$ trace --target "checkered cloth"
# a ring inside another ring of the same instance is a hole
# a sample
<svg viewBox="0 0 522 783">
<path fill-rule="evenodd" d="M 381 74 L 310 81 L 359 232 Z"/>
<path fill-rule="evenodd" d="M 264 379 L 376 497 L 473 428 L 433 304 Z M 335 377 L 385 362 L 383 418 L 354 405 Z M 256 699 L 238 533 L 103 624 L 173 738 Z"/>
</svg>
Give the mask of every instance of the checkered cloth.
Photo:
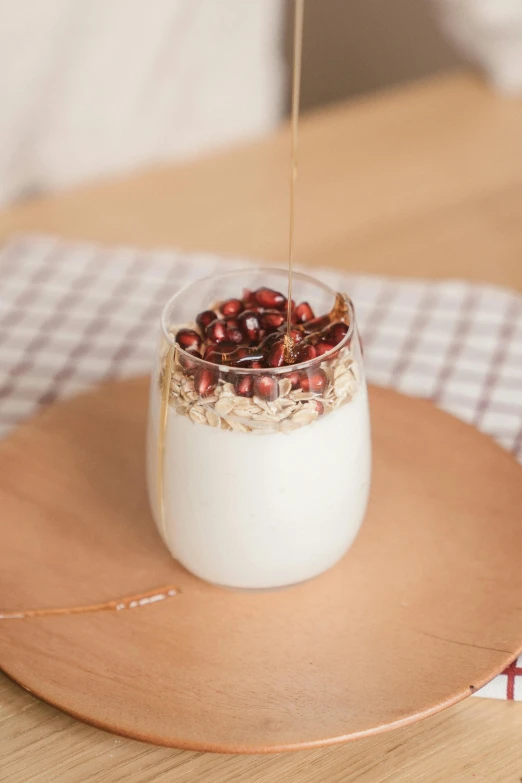
<svg viewBox="0 0 522 783">
<path fill-rule="evenodd" d="M 19 236 L 0 249 L 0 431 L 2 435 L 41 406 L 88 389 L 100 381 L 131 376 L 149 371 L 157 339 L 160 311 L 169 294 L 187 282 L 220 269 L 245 267 L 248 262 L 201 254 L 188 255 L 170 251 L 140 251 L 125 247 L 108 249 L 88 244 L 69 244 L 52 238 Z M 437 282 L 350 275 L 320 268 L 315 274 L 335 289 L 348 291 L 354 300 L 365 347 L 365 365 L 369 381 L 434 400 L 437 405 L 490 435 L 522 462 L 522 296 L 499 288 L 462 282 Z M 484 696 L 522 700 L 522 657 L 479 692 Z"/>
</svg>

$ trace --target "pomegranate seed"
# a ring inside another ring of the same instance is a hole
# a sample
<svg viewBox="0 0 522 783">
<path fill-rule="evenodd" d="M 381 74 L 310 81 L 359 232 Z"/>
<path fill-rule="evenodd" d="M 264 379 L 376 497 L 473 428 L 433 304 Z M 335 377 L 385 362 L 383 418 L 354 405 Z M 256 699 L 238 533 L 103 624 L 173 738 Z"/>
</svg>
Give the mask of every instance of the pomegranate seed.
<svg viewBox="0 0 522 783">
<path fill-rule="evenodd" d="M 274 343 L 271 347 L 266 354 L 265 361 L 268 366 L 273 367 L 282 367 L 285 363 L 284 348 L 284 344 L 283 339 L 279 341 Z"/>
<path fill-rule="evenodd" d="M 189 373 L 194 371 L 197 366 L 197 362 L 191 359 L 184 355 L 180 355 L 179 360 L 182 367 Z M 199 359 L 202 359 L 201 353 L 195 349 L 189 349 L 185 352 L 192 357 Z"/>
<path fill-rule="evenodd" d="M 204 360 L 209 360 L 208 358 L 210 354 L 217 352 L 220 350 L 217 344 L 209 343 L 208 343 L 204 350 L 203 357 Z"/>
<path fill-rule="evenodd" d="M 236 394 L 243 397 L 252 397 L 254 393 L 254 381 L 253 377 L 249 375 L 246 375 L 241 377 L 236 378 L 234 385 L 234 389 Z"/>
<path fill-rule="evenodd" d="M 227 339 L 239 345 L 239 344 L 243 343 L 243 335 L 240 329 L 238 320 L 235 318 L 226 318 L 225 322 L 227 334 Z"/>
<path fill-rule="evenodd" d="M 238 299 L 231 299 L 224 302 L 221 306 L 221 311 L 224 317 L 234 317 L 238 315 L 244 308 L 243 303 Z"/>
<path fill-rule="evenodd" d="M 271 333 L 264 338 L 260 344 L 259 348 L 266 353 L 274 344 L 282 339 L 282 335 L 279 333 Z"/>
<path fill-rule="evenodd" d="M 261 361 L 260 361 L 254 360 L 256 361 L 252 361 L 251 366 L 252 369 L 262 369 L 264 366 Z"/>
<path fill-rule="evenodd" d="M 276 380 L 273 377 L 266 375 L 254 378 L 254 391 L 256 395 L 263 399 L 268 401 L 277 399 L 278 395 L 278 385 Z"/>
<path fill-rule="evenodd" d="M 260 323 L 262 328 L 268 332 L 276 330 L 280 328 L 285 321 L 285 316 L 281 312 L 275 311 L 265 311 L 260 317 Z"/>
<path fill-rule="evenodd" d="M 232 342 L 237 345 L 241 344 L 244 340 L 243 334 L 240 329 L 235 327 L 230 327 L 232 328 L 227 328 L 226 333 L 228 339 Z"/>
<path fill-rule="evenodd" d="M 303 342 L 297 346 L 296 351 L 296 362 L 299 363 L 308 361 L 316 358 L 317 354 L 316 347 L 308 343 Z"/>
<path fill-rule="evenodd" d="M 215 343 L 219 343 L 227 339 L 227 334 L 225 322 L 219 319 L 217 319 L 207 326 L 205 331 L 206 337 Z"/>
<path fill-rule="evenodd" d="M 193 348 L 197 350 L 201 347 L 202 341 L 200 336 L 195 331 L 190 329 L 185 328 L 179 330 L 176 335 L 176 341 L 182 348 L 186 350 L 190 348 Z"/>
<path fill-rule="evenodd" d="M 205 352 L 204 356 L 204 360 L 216 364 L 223 364 L 223 357 L 219 349 L 217 350 Z"/>
<path fill-rule="evenodd" d="M 208 325 L 218 318 L 217 314 L 211 310 L 207 310 L 198 314 L 196 318 L 196 322 L 199 327 L 202 331 L 204 333 Z"/>
<path fill-rule="evenodd" d="M 310 333 L 322 330 L 329 326 L 330 320 L 328 316 L 320 316 L 304 323 L 304 327 L 306 332 Z"/>
<path fill-rule="evenodd" d="M 252 343 L 257 343 L 259 338 L 259 333 L 260 325 L 258 315 L 254 312 L 249 310 L 242 313 L 239 317 L 239 326 L 245 338 L 249 340 Z"/>
<path fill-rule="evenodd" d="M 205 397 L 209 396 L 213 392 L 217 385 L 218 378 L 218 374 L 217 372 L 207 368 L 199 368 L 194 375 L 194 386 L 195 390 L 200 396 Z"/>
<path fill-rule="evenodd" d="M 230 341 L 225 340 L 217 344 L 210 344 L 207 348 L 204 355 L 204 360 L 219 364 L 227 364 L 232 360 L 232 356 L 237 349 L 237 345 Z"/>
<path fill-rule="evenodd" d="M 252 291 L 248 289 L 243 290 L 242 302 L 245 308 L 250 309 L 256 306 L 256 302 L 255 295 Z"/>
<path fill-rule="evenodd" d="M 348 325 L 342 322 L 339 322 L 332 325 L 327 331 L 327 336 L 330 341 L 335 345 L 336 345 L 343 340 L 347 333 L 349 328 Z"/>
<path fill-rule="evenodd" d="M 324 413 L 324 406 L 319 400 L 315 400 L 315 408 L 319 415 L 325 414 Z"/>
<path fill-rule="evenodd" d="M 300 374 L 298 371 L 294 371 L 283 377 L 287 378 L 291 381 L 293 390 L 297 389 L 300 385 Z"/>
<path fill-rule="evenodd" d="M 233 364 L 239 366 L 249 365 L 251 358 L 250 350 L 246 347 L 242 347 L 238 348 L 236 346 L 234 351 L 233 351 L 231 356 Z"/>
<path fill-rule="evenodd" d="M 230 353 L 234 352 L 238 350 L 238 348 L 237 344 L 230 340 L 226 340 L 218 344 L 219 345 L 219 349 L 223 351 L 223 352 Z"/>
<path fill-rule="evenodd" d="M 328 386 L 328 379 L 326 373 L 321 369 L 311 371 L 302 373 L 301 375 L 300 382 L 301 389 L 305 392 L 322 392 Z"/>
<path fill-rule="evenodd" d="M 239 322 L 236 318 L 230 317 L 228 317 L 224 319 L 225 323 L 227 329 L 235 328 L 239 328 Z"/>
<path fill-rule="evenodd" d="M 315 348 L 318 356 L 321 356 L 334 348 L 335 344 L 330 343 L 325 340 L 320 340 L 315 344 Z"/>
<path fill-rule="evenodd" d="M 297 323 L 304 324 L 305 322 L 313 320 L 315 316 L 311 307 L 308 302 L 301 302 L 295 309 L 295 315 Z"/>
<path fill-rule="evenodd" d="M 257 302 L 261 307 L 272 309 L 284 309 L 287 301 L 283 294 L 271 289 L 263 287 L 257 290 L 254 295 Z"/>
</svg>

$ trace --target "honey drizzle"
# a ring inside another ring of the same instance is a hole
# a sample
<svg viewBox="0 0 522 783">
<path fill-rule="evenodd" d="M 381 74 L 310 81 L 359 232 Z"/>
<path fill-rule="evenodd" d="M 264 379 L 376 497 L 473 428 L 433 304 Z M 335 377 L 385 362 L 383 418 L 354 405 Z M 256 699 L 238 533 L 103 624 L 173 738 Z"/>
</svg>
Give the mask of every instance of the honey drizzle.
<svg viewBox="0 0 522 783">
<path fill-rule="evenodd" d="M 158 506 L 160 521 L 160 525 L 165 543 L 167 543 L 167 537 L 164 502 L 164 475 L 165 437 L 168 415 L 172 372 L 174 360 L 175 346 L 169 344 L 169 347 L 164 368 L 161 395 L 161 404 L 159 428 L 158 441 L 158 458 L 157 481 Z"/>
<path fill-rule="evenodd" d="M 162 601 L 179 594 L 180 590 L 172 585 L 169 585 L 135 595 L 117 599 L 102 603 L 80 606 L 43 609 L 31 609 L 14 612 L 0 612 L 0 620 L 25 619 L 41 617 L 85 614 L 106 611 L 119 611 L 123 609 L 131 609 Z"/>
<path fill-rule="evenodd" d="M 292 95 L 291 122 L 291 145 L 289 223 L 288 260 L 288 290 L 287 313 L 287 332 L 284 342 L 285 360 L 292 364 L 294 343 L 290 333 L 292 327 L 291 320 L 293 273 L 294 239 L 295 207 L 295 188 L 298 171 L 298 133 L 301 78 L 303 29 L 304 15 L 304 0 L 295 0 L 293 56 Z"/>
</svg>

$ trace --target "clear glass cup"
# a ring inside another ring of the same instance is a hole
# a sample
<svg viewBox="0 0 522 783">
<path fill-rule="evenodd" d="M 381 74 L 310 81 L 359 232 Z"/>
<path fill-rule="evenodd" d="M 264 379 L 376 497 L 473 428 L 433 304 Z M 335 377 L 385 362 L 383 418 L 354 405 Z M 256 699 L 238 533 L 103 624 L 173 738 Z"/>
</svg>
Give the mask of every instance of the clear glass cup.
<svg viewBox="0 0 522 783">
<path fill-rule="evenodd" d="M 195 326 L 195 316 L 220 301 L 241 297 L 243 289 L 255 290 L 262 286 L 286 292 L 287 271 L 267 268 L 218 274 L 192 283 L 169 299 L 162 314 L 160 344 L 151 384 L 147 448 L 147 470 L 150 502 L 156 525 L 172 556 L 196 576 L 216 584 L 241 588 L 272 588 L 313 578 L 335 564 L 347 551 L 359 531 L 367 505 L 371 472 L 371 443 L 367 392 L 352 301 L 344 297 L 349 323 L 348 333 L 334 349 L 308 362 L 271 369 L 257 369 L 219 365 L 192 356 L 175 343 L 175 333 L 180 327 Z M 294 273 L 293 300 L 309 302 L 317 316 L 330 312 L 337 294 L 327 286 L 307 276 Z"/>
</svg>

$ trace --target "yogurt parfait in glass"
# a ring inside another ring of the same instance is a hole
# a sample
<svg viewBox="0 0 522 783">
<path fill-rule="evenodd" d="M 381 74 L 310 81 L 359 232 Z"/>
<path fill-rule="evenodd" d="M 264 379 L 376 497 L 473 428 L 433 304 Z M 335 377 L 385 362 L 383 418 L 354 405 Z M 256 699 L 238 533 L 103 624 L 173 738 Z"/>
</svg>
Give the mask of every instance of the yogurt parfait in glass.
<svg viewBox="0 0 522 783">
<path fill-rule="evenodd" d="M 159 350 L 151 385 L 147 448 L 147 468 L 150 503 L 158 530 L 174 558 L 195 575 L 216 584 L 239 588 L 274 588 L 310 579 L 334 565 L 348 550 L 360 529 L 367 505 L 371 473 L 371 445 L 368 400 L 353 306 L 349 298 L 305 275 L 294 273 L 290 329 L 287 324 L 288 303 L 284 294 L 288 273 L 282 270 L 258 269 L 219 274 L 197 281 L 174 295 L 163 309 Z"/>
</svg>

